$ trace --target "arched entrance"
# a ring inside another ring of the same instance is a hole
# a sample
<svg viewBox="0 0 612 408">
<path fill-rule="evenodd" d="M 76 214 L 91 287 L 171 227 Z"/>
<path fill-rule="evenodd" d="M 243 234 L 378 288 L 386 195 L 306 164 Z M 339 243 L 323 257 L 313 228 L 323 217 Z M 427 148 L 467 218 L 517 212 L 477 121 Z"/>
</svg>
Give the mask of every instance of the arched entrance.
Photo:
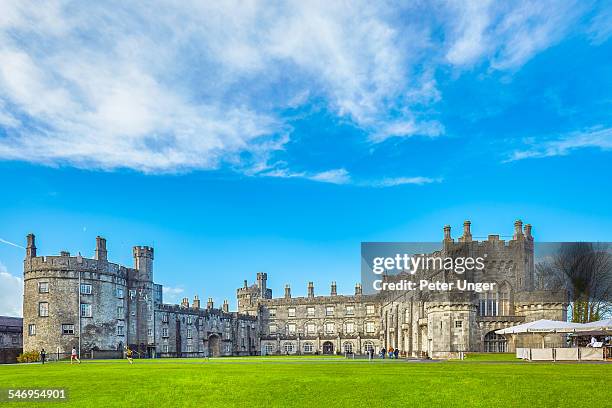
<svg viewBox="0 0 612 408">
<path fill-rule="evenodd" d="M 333 354 L 334 350 L 333 342 L 327 341 L 323 343 L 323 354 Z"/>
<path fill-rule="evenodd" d="M 507 351 L 507 339 L 502 335 L 496 334 L 494 330 L 485 335 L 484 340 L 484 351 L 487 352 L 499 353 L 503 353 Z"/>
<path fill-rule="evenodd" d="M 218 335 L 214 334 L 209 337 L 208 342 L 208 356 L 211 357 L 217 357 L 221 355 L 220 342 L 220 338 Z"/>
</svg>

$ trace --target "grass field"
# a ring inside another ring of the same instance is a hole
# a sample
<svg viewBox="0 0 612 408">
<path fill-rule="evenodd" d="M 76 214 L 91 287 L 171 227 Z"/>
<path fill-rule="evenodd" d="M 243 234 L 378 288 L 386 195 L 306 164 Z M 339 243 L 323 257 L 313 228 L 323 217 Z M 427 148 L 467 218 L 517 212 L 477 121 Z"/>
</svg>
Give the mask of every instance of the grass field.
<svg viewBox="0 0 612 408">
<path fill-rule="evenodd" d="M 124 361 L 85 361 L 80 365 L 71 365 L 64 362 L 47 364 L 11 365 L 0 366 L 0 388 L 68 388 L 69 403 L 43 402 L 39 406 L 53 405 L 102 407 L 113 406 L 177 406 L 232 407 L 237 406 L 270 407 L 306 406 L 339 407 L 437 406 L 454 407 L 533 407 L 608 407 L 612 406 L 611 392 L 612 364 L 529 363 L 517 361 L 510 355 L 469 355 L 465 361 L 433 362 L 408 362 L 401 360 L 347 360 L 340 358 L 266 357 L 212 359 L 208 361 L 193 359 L 140 360 L 131 365 Z M 12 402 L 5 404 L 12 407 L 37 405 Z"/>
</svg>

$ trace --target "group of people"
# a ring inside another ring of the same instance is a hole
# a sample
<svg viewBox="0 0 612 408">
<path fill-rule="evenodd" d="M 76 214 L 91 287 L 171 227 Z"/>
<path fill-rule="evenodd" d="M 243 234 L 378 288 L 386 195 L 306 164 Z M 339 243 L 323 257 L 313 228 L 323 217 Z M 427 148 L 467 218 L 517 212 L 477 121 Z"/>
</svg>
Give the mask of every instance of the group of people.
<svg viewBox="0 0 612 408">
<path fill-rule="evenodd" d="M 76 363 L 80 364 L 81 362 L 79 358 L 78 357 L 77 351 L 75 347 L 73 347 L 71 351 L 70 365 L 76 362 Z M 125 354 L 127 359 L 130 364 L 133 364 L 133 352 L 129 347 L 125 347 Z M 43 347 L 39 354 L 41 363 L 45 365 L 47 355 L 46 351 Z"/>
<path fill-rule="evenodd" d="M 398 359 L 400 352 L 399 348 L 394 348 L 390 346 L 386 351 L 383 347 L 380 351 L 380 357 L 384 360 L 387 354 L 389 359 Z"/>
</svg>

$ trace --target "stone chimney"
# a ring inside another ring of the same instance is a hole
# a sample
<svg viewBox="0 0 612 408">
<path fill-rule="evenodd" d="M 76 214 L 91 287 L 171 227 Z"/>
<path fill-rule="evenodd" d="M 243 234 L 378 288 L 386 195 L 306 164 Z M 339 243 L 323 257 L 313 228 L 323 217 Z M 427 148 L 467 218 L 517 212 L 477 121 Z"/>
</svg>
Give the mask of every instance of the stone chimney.
<svg viewBox="0 0 612 408">
<path fill-rule="evenodd" d="M 285 286 L 285 297 L 286 299 L 290 299 L 291 297 L 291 291 L 290 286 L 291 285 L 287 284 Z"/>
<path fill-rule="evenodd" d="M 335 281 L 334 280 L 331 284 L 331 293 L 330 291 L 331 296 L 336 296 L 337 294 L 337 286 Z"/>
<path fill-rule="evenodd" d="M 246 288 L 248 287 L 248 283 L 246 279 L 244 281 L 243 288 L 247 289 Z"/>
<path fill-rule="evenodd" d="M 95 259 L 101 261 L 107 261 L 106 239 L 99 236 L 98 237 L 97 235 L 96 240 Z"/>
<path fill-rule="evenodd" d="M 26 258 L 32 258 L 37 256 L 36 253 L 35 238 L 35 234 L 31 233 L 27 235 L 27 237 Z"/>
<path fill-rule="evenodd" d="M 226 298 L 223 302 L 222 308 L 223 312 L 228 313 L 229 313 L 229 304 L 227 299 Z"/>
<path fill-rule="evenodd" d="M 200 309 L 200 300 L 198 295 L 195 295 L 193 300 L 193 304 L 192 307 L 196 309 Z"/>
<path fill-rule="evenodd" d="M 521 220 L 516 220 L 514 224 L 515 230 L 513 238 L 515 240 L 523 238 L 523 234 L 522 227 L 523 224 Z"/>
<path fill-rule="evenodd" d="M 470 226 L 471 226 L 471 222 L 469 220 L 465 220 L 463 226 L 463 235 L 461 239 L 462 242 L 471 242 L 472 240 L 472 236 Z"/>
<path fill-rule="evenodd" d="M 314 286 L 313 282 L 309 282 L 307 291 L 308 293 L 308 297 L 310 298 L 314 297 Z"/>
<path fill-rule="evenodd" d="M 207 305 L 207 309 L 213 309 L 214 305 L 213 299 L 214 298 L 210 297 L 208 299 Z"/>
<path fill-rule="evenodd" d="M 181 307 L 184 308 L 189 308 L 189 303 L 188 298 L 183 298 L 181 303 Z"/>
<path fill-rule="evenodd" d="M 361 295 L 362 293 L 362 287 L 361 283 L 357 283 L 355 286 L 355 295 Z"/>
<path fill-rule="evenodd" d="M 444 241 L 452 241 L 451 234 L 451 226 L 449 225 L 445 225 L 443 229 L 444 231 Z"/>
<path fill-rule="evenodd" d="M 533 238 L 531 231 L 532 231 L 532 228 L 531 224 L 526 224 L 524 228 L 525 235 L 528 239 L 532 240 Z"/>
<path fill-rule="evenodd" d="M 60 254 L 61 257 L 70 257 L 70 252 L 66 251 L 61 251 Z"/>
</svg>

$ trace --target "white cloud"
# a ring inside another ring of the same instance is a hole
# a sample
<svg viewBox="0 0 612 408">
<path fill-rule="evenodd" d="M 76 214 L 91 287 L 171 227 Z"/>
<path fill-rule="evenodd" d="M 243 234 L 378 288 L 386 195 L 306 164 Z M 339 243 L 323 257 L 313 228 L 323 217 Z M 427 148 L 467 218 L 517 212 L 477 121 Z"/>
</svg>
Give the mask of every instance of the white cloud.
<svg viewBox="0 0 612 408">
<path fill-rule="evenodd" d="M 184 296 L 183 297 L 184 289 L 181 287 L 177 287 L 163 286 L 162 290 L 163 294 L 163 299 L 164 303 L 169 304 L 179 304 Z"/>
<path fill-rule="evenodd" d="M 335 169 L 319 172 L 293 172 L 288 169 L 283 167 L 277 168 L 258 173 L 259 176 L 285 178 L 301 178 L 319 182 L 335 184 L 346 184 L 351 182 L 350 175 L 346 169 Z"/>
<path fill-rule="evenodd" d="M 507 162 L 531 158 L 540 158 L 569 155 L 572 151 L 585 148 L 595 148 L 603 150 L 612 150 L 612 128 L 599 128 L 568 134 L 556 139 L 549 139 L 540 142 L 533 139 L 528 140 L 529 148 L 520 150 L 515 150 L 506 161 Z"/>
<path fill-rule="evenodd" d="M 435 183 L 443 181 L 439 178 L 433 178 L 418 176 L 416 177 L 406 177 L 386 178 L 382 180 L 373 182 L 370 184 L 374 187 L 390 187 L 407 184 L 420 185 Z"/>
<path fill-rule="evenodd" d="M 23 281 L 20 277 L 12 275 L 2 263 L 0 263 L 0 315 L 13 316 L 22 317 L 23 288 Z"/>
</svg>

